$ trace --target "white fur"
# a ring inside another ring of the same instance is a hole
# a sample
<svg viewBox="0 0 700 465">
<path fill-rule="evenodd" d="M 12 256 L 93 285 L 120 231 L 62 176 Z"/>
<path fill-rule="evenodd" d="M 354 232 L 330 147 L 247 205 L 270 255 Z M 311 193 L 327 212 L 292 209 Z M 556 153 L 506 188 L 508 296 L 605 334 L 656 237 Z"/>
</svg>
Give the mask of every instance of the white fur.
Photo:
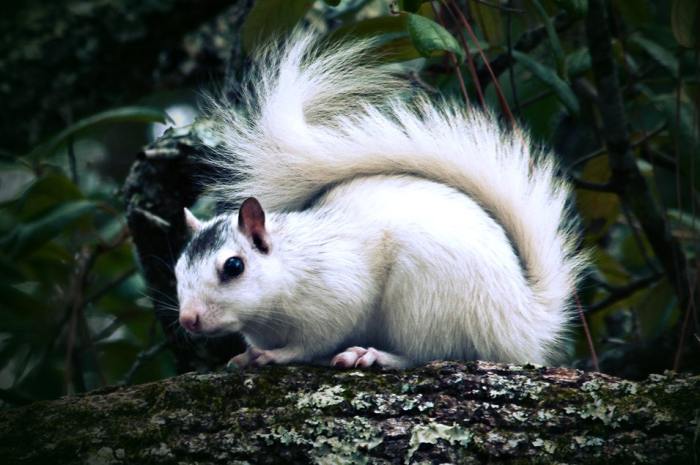
<svg viewBox="0 0 700 465">
<path fill-rule="evenodd" d="M 383 68 L 367 62 L 368 41 L 323 47 L 314 45 L 314 38 L 297 32 L 288 46 L 266 48 L 248 82 L 249 93 L 243 97 L 248 112 L 245 116 L 221 105 L 214 110 L 226 146 L 213 161 L 222 175 L 210 190 L 230 202 L 255 196 L 266 210 L 271 251 L 266 255 L 253 250 L 247 240 L 233 227 L 225 247 L 246 258 L 246 272 L 234 283 L 220 284 L 215 275 L 216 255 L 188 267 L 181 259 L 177 269 L 180 299 L 209 302 L 208 330 L 240 329 L 254 348 L 278 351 L 277 362 L 308 361 L 330 356 L 348 345 L 374 346 L 401 356 L 408 365 L 440 358 L 480 358 L 500 361 L 542 363 L 556 359 L 570 319 L 569 305 L 583 261 L 574 251 L 574 238 L 565 205 L 570 188 L 555 176 L 552 155 L 533 149 L 522 130 L 503 132 L 491 116 L 467 111 L 453 101 L 432 102 L 422 94 L 405 97 L 407 86 Z"/>
</svg>

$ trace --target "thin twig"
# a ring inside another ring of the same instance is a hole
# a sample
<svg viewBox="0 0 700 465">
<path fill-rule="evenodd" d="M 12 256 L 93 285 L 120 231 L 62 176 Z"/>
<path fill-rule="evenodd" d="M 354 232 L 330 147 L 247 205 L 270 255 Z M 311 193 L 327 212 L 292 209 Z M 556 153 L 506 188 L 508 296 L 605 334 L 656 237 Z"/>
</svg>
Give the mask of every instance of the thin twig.
<svg viewBox="0 0 700 465">
<path fill-rule="evenodd" d="M 674 357 L 673 370 L 678 371 L 680 367 L 685 339 L 689 324 L 691 314 L 695 315 L 696 309 L 694 297 L 695 295 L 698 276 L 696 272 L 691 280 L 690 274 L 686 275 L 690 294 L 689 304 L 681 327 L 677 350 Z M 691 222 L 691 230 L 695 231 L 695 205 L 694 196 L 695 192 L 694 188 L 695 184 L 695 157 L 691 155 L 690 177 L 689 188 L 690 192 Z M 678 80 L 677 91 L 676 124 L 677 129 L 679 127 L 680 113 L 680 90 L 683 85 L 683 79 L 682 66 L 683 60 L 679 60 Z M 682 183 L 679 177 L 675 180 L 679 186 Z M 699 56 L 696 51 L 696 65 Z M 695 124 L 692 126 L 697 129 L 699 125 Z M 697 113 L 693 111 L 694 117 Z M 676 137 L 675 142 L 679 142 Z"/>
<path fill-rule="evenodd" d="M 85 305 L 88 305 L 94 303 L 102 298 L 102 297 L 134 275 L 138 270 L 134 267 L 128 269 L 113 280 L 107 284 L 99 290 L 95 292 L 85 299 Z"/>
<path fill-rule="evenodd" d="M 685 314 L 681 327 L 678 345 L 675 353 L 674 358 L 672 369 L 675 371 L 679 371 L 680 367 L 680 363 L 682 358 L 683 348 L 685 344 L 685 339 L 687 331 L 689 324 L 691 313 L 693 313 L 695 309 L 693 306 L 692 309 L 688 309 Z M 694 295 L 695 290 L 694 287 L 691 291 L 691 297 L 695 296 Z"/>
<path fill-rule="evenodd" d="M 85 297 L 85 291 L 87 287 L 89 274 L 94 264 L 99 256 L 121 245 L 129 236 L 128 228 L 124 227 L 116 239 L 111 243 L 103 243 L 99 244 L 91 250 L 88 246 L 83 247 L 78 255 L 75 273 L 71 282 L 68 294 L 69 309 L 68 332 L 66 343 L 65 374 L 64 378 L 66 390 L 68 393 L 71 380 L 77 381 L 78 371 L 74 369 L 74 364 L 80 355 L 77 351 L 77 337 L 79 328 L 82 334 L 83 343 L 92 355 L 95 363 L 96 370 L 103 384 L 107 384 L 98 362 L 99 358 L 95 347 L 90 335 L 84 311 L 87 301 Z M 80 381 L 82 381 L 82 373 L 80 373 Z"/>
<path fill-rule="evenodd" d="M 570 170 L 577 166 L 607 153 L 607 147 L 603 146 L 592 152 L 579 158 L 570 164 L 568 168 Z M 667 126 L 665 122 L 650 132 L 645 134 L 638 140 L 631 143 L 631 147 L 637 147 L 647 143 L 650 140 L 665 130 Z"/>
<path fill-rule="evenodd" d="M 589 348 L 594 369 L 597 373 L 600 371 L 597 354 L 595 349 L 591 335 L 580 301 L 579 297 L 577 293 L 575 293 L 575 298 L 579 317 L 582 323 L 583 328 Z"/>
<path fill-rule="evenodd" d="M 520 109 L 525 108 L 555 93 L 550 89 L 541 92 L 523 101 L 520 105 Z"/>
<path fill-rule="evenodd" d="M 600 147 L 600 148 L 579 158 L 571 163 L 567 168 L 567 170 L 571 170 L 577 166 L 585 163 L 591 160 L 603 155 L 607 153 L 607 147 Z"/>
<path fill-rule="evenodd" d="M 613 183 L 609 182 L 600 184 L 582 180 L 574 177 L 570 177 L 572 182 L 576 188 L 594 191 L 612 193 L 617 193 L 618 191 L 617 187 Z"/>
<path fill-rule="evenodd" d="M 487 69 L 491 78 L 498 97 L 501 108 L 508 122 L 511 126 L 515 126 L 515 120 L 509 107 L 497 78 L 491 67 L 488 59 L 479 44 L 479 41 L 469 23 L 461 11 L 453 1 L 447 0 L 443 0 L 444 4 L 459 17 L 459 19 L 469 35 L 483 61 L 484 65 Z"/>
<path fill-rule="evenodd" d="M 68 295 L 69 309 L 70 307 L 65 359 L 64 380 L 66 392 L 70 393 L 71 382 L 76 374 L 74 373 L 73 366 L 78 328 L 78 318 L 80 318 L 80 310 L 83 300 L 82 292 L 84 287 L 87 274 L 93 263 L 96 258 L 95 252 L 89 250 L 87 246 L 82 248 L 78 255 L 76 269 L 71 282 Z"/>
<path fill-rule="evenodd" d="M 542 25 L 522 33 L 513 48 L 524 53 L 529 52 L 537 47 L 547 36 L 546 28 Z M 491 72 L 497 76 L 504 72 L 512 62 L 512 55 L 505 51 L 489 62 L 490 69 L 485 66 L 481 67 L 478 71 L 479 80 L 486 88 Z M 557 32 L 563 31 L 578 21 L 564 13 L 557 15 L 554 19 L 555 28 Z"/>
<path fill-rule="evenodd" d="M 612 305 L 649 286 L 657 282 L 663 277 L 663 273 L 659 272 L 655 272 L 654 274 L 637 280 L 624 286 L 614 287 L 606 283 L 606 289 L 608 292 L 608 296 L 600 301 L 589 305 L 586 311 L 586 314 L 592 314 L 600 310 L 607 308 Z"/>
<path fill-rule="evenodd" d="M 687 327 L 690 317 L 690 298 L 684 308 L 683 304 L 679 302 L 681 308 L 681 312 L 685 312 L 679 335 L 678 345 L 673 358 L 672 369 L 677 372 L 680 367 L 680 363 Z M 675 177 L 676 183 L 676 200 L 678 212 L 682 212 L 681 178 L 680 169 L 681 163 L 680 154 L 679 131 L 674 131 L 674 149 L 676 165 Z M 675 106 L 675 127 L 680 128 L 680 115 L 682 75 L 679 71 L 677 80 Z M 679 288 L 682 284 L 682 277 L 679 276 L 679 267 L 674 253 L 674 264 L 676 271 L 676 282 Z M 690 293 L 694 294 L 694 289 L 690 288 Z"/>
<path fill-rule="evenodd" d="M 647 266 L 657 272 L 657 267 L 648 255 L 646 248 L 643 240 L 641 231 L 636 227 L 635 223 L 634 218 L 625 202 L 621 200 L 621 206 L 623 214 L 624 215 L 629 228 L 632 232 L 636 245 L 645 262 Z"/>
<path fill-rule="evenodd" d="M 640 147 L 640 157 L 654 166 L 656 166 L 667 169 L 668 171 L 675 172 L 676 167 L 676 163 L 673 157 L 655 150 L 650 149 L 647 145 Z M 658 189 L 658 182 L 657 184 L 656 184 Z"/>
<path fill-rule="evenodd" d="M 75 154 L 74 147 L 74 140 L 73 136 L 69 136 L 67 143 L 67 153 L 68 157 L 71 176 L 73 183 L 77 185 L 79 184 L 79 179 Z"/>
<path fill-rule="evenodd" d="M 477 95 L 479 103 L 482 108 L 485 108 L 485 100 L 483 92 L 477 76 L 474 61 L 462 31 L 459 31 L 458 38 L 465 53 L 465 57 L 467 61 L 469 71 L 473 81 Z M 446 8 L 455 22 L 456 19 L 454 13 L 448 8 Z M 435 12 L 435 6 L 431 1 L 431 3 Z"/>
<path fill-rule="evenodd" d="M 103 340 L 109 337 L 119 328 L 124 325 L 124 321 L 119 317 L 115 317 L 111 322 L 96 335 L 92 338 L 94 342 L 98 342 Z"/>
<path fill-rule="evenodd" d="M 141 366 L 147 361 L 154 357 L 164 349 L 167 345 L 167 341 L 164 340 L 139 353 L 136 358 L 136 359 L 129 369 L 120 383 L 120 384 L 127 385 L 131 384 L 136 373 Z"/>
<path fill-rule="evenodd" d="M 492 3 L 485 0 L 473 0 L 477 3 L 481 4 L 485 6 L 509 13 L 513 13 L 522 14 L 526 12 L 521 9 L 510 7 L 512 6 L 505 6 L 497 4 Z"/>
<path fill-rule="evenodd" d="M 467 107 L 468 108 L 470 104 L 465 82 L 462 75 L 461 70 L 460 64 L 453 52 L 448 52 L 448 54 L 456 72 L 461 91 Z M 431 1 L 430 4 L 433 11 L 438 20 L 442 27 L 446 27 L 444 20 L 439 10 L 435 7 L 434 2 Z M 469 54 L 468 50 L 465 50 L 465 53 Z"/>
<path fill-rule="evenodd" d="M 509 78 L 513 100 L 515 106 L 516 114 L 520 116 L 521 114 L 521 109 L 515 83 L 514 72 L 514 61 L 512 55 L 512 11 L 508 9 L 506 15 L 507 19 L 506 36 L 507 44 L 507 48 L 509 59 L 509 64 L 508 68 L 509 74 Z M 478 82 L 478 76 L 475 77 L 477 84 Z"/>
<path fill-rule="evenodd" d="M 156 226 L 164 230 L 166 230 L 171 227 L 170 222 L 153 213 L 138 207 L 135 207 L 133 210 L 134 212 L 139 214 L 144 217 L 147 221 Z"/>
<path fill-rule="evenodd" d="M 646 133 L 638 140 L 631 143 L 631 147 L 637 147 L 648 142 L 650 140 L 655 137 L 662 132 L 667 129 L 667 124 L 668 123 L 664 122 L 654 129 L 648 133 Z"/>
</svg>

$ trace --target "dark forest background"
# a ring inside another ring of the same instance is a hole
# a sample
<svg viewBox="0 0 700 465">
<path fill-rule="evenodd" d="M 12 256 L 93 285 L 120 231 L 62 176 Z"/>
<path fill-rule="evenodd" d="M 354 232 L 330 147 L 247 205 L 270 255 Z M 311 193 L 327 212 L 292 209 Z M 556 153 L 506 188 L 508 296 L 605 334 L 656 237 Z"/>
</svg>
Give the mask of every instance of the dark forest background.
<svg viewBox="0 0 700 465">
<path fill-rule="evenodd" d="M 145 241 L 133 227 L 134 204 L 144 188 L 143 166 L 157 153 L 216 144 L 206 139 L 206 117 L 198 107 L 203 91 L 222 92 L 235 101 L 236 85 L 254 46 L 301 23 L 333 41 L 362 36 L 378 37 L 377 57 L 429 92 L 462 99 L 470 109 L 491 108 L 507 127 L 515 122 L 531 131 L 534 140 L 552 148 L 560 158 L 562 172 L 576 187 L 575 208 L 581 216 L 581 246 L 591 250 L 592 267 L 575 298 L 579 317 L 568 348 L 568 365 L 633 378 L 668 369 L 700 371 L 700 324 L 696 310 L 700 221 L 698 217 L 700 98 L 699 46 L 700 10 L 696 0 L 492 0 L 444 1 L 158 0 L 35 1 L 4 3 L 0 6 L 0 353 L 0 401 L 10 405 L 94 389 L 106 385 L 139 383 L 171 376 L 182 370 L 215 368 L 238 347 L 237 341 L 222 342 L 190 339 L 175 325 L 174 295 L 142 274 L 134 244 Z M 182 243 L 166 241 L 167 254 L 155 257 L 162 275 L 168 275 Z M 193 187 L 176 183 L 162 194 L 180 199 L 179 190 L 191 192 Z M 172 182 L 165 170 L 147 179 L 154 184 Z M 203 216 L 212 211 L 206 200 L 194 205 Z M 180 213 L 175 223 L 163 220 L 163 228 L 182 228 Z"/>
</svg>

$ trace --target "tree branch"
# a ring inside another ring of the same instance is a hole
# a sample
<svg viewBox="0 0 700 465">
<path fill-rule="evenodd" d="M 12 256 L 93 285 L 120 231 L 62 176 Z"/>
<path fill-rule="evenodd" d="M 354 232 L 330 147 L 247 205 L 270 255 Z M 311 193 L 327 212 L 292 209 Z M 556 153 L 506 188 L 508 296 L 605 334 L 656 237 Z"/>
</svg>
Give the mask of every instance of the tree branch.
<svg viewBox="0 0 700 465">
<path fill-rule="evenodd" d="M 613 287 L 606 284 L 604 288 L 609 292 L 608 296 L 604 299 L 588 306 L 585 313 L 587 314 L 591 314 L 606 308 L 615 303 L 628 297 L 638 291 L 645 288 L 658 281 L 664 276 L 660 273 L 654 273 L 652 275 L 639 279 L 624 286 L 617 287 Z"/>
<path fill-rule="evenodd" d="M 126 463 L 175 464 L 179 463 L 248 464 L 368 463 L 379 464 L 443 463 L 614 463 L 619 465 L 645 462 L 657 464 L 691 463 L 698 458 L 693 444 L 700 401 L 700 376 L 654 375 L 642 382 L 627 381 L 603 375 L 562 368 L 546 368 L 477 362 L 469 363 L 439 362 L 407 371 L 341 371 L 317 367 L 271 367 L 243 372 L 198 375 L 189 374 L 146 385 L 104 389 L 87 395 L 37 403 L 4 411 L 0 419 L 0 455 L 5 463 L 45 464 Z"/>
<path fill-rule="evenodd" d="M 591 182 L 574 177 L 570 177 L 574 187 L 587 190 L 600 192 L 613 193 L 617 193 L 617 186 L 610 182 L 604 183 L 597 183 Z"/>
<path fill-rule="evenodd" d="M 182 373 L 198 369 L 209 369 L 227 362 L 230 357 L 244 350 L 242 340 L 236 336 L 232 336 L 202 340 L 185 340 L 178 331 L 177 314 L 171 309 L 176 302 L 164 302 L 162 297 L 175 300 L 177 295 L 174 268 L 176 261 L 188 239 L 184 218 L 183 209 L 192 205 L 201 193 L 201 179 L 211 179 L 214 175 L 199 161 L 198 154 L 214 147 L 207 147 L 201 140 L 211 141 L 213 136 L 207 133 L 209 121 L 201 120 L 185 130 L 169 132 L 139 154 L 123 187 L 128 223 L 156 314 L 168 342 L 168 347 L 175 356 L 178 372 Z M 200 137 L 200 131 L 204 131 L 204 136 Z"/>
</svg>

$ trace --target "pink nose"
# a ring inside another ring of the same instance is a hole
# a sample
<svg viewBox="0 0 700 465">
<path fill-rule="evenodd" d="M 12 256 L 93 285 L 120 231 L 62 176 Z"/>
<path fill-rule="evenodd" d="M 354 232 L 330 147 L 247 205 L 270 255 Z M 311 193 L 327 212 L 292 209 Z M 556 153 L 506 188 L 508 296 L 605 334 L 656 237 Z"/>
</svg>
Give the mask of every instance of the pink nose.
<svg viewBox="0 0 700 465">
<path fill-rule="evenodd" d="M 201 324 L 199 316 L 197 312 L 189 309 L 181 310 L 179 318 L 180 324 L 187 330 L 194 333 L 201 331 Z"/>
</svg>

